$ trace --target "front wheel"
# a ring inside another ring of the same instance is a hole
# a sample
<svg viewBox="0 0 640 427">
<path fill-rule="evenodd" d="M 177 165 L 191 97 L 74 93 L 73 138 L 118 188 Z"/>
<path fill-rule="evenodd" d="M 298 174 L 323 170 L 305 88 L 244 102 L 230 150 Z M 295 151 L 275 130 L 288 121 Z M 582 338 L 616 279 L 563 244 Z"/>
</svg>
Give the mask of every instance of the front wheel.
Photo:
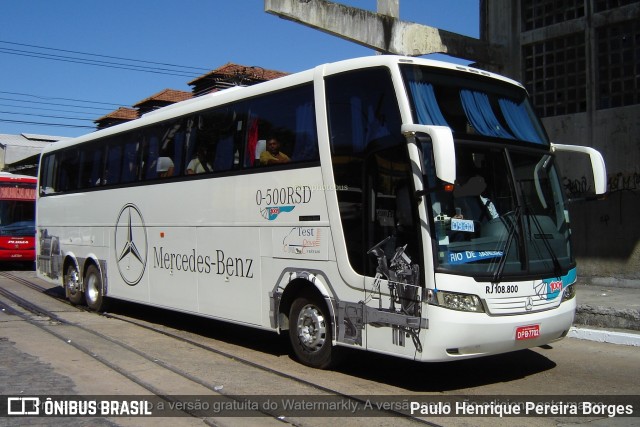
<svg viewBox="0 0 640 427">
<path fill-rule="evenodd" d="M 320 296 L 301 296 L 294 301 L 290 310 L 289 325 L 289 335 L 293 351 L 298 360 L 305 365 L 321 369 L 329 368 L 332 363 L 332 329 L 328 309 Z"/>
<path fill-rule="evenodd" d="M 84 294 L 81 288 L 80 279 L 79 281 L 80 276 L 78 270 L 78 269 L 74 263 L 70 263 L 67 268 L 64 275 L 64 285 L 65 295 L 68 299 L 73 305 L 78 305 L 82 303 L 84 299 Z"/>
<path fill-rule="evenodd" d="M 84 281 L 85 289 L 85 300 L 88 307 L 95 311 L 100 311 L 104 309 L 106 305 L 102 283 L 102 279 L 99 270 L 95 265 L 91 265 L 87 269 Z"/>
</svg>

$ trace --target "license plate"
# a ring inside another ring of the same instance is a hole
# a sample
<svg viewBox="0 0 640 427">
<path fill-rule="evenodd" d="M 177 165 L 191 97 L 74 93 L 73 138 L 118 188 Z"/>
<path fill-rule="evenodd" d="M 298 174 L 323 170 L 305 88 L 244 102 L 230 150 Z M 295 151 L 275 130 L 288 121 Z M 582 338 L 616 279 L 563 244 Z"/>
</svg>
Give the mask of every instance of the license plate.
<svg viewBox="0 0 640 427">
<path fill-rule="evenodd" d="M 525 340 L 538 338 L 540 335 L 540 330 L 539 325 L 535 325 L 521 326 L 516 329 L 516 340 Z"/>
</svg>

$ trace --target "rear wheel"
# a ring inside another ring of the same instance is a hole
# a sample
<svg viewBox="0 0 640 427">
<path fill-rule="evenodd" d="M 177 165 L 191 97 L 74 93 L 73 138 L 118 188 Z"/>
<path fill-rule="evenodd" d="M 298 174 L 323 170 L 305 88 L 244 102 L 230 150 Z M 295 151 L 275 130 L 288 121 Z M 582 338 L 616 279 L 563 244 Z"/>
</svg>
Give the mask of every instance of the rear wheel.
<svg viewBox="0 0 640 427">
<path fill-rule="evenodd" d="M 322 369 L 332 366 L 332 329 L 331 322 L 326 304 L 320 296 L 306 296 L 297 297 L 291 306 L 289 321 L 289 335 L 293 351 L 298 360 L 305 365 Z"/>
<path fill-rule="evenodd" d="M 64 288 L 66 296 L 72 304 L 76 305 L 81 304 L 84 300 L 84 295 L 82 291 L 80 282 L 79 278 L 79 274 L 77 266 L 73 263 L 70 263 L 67 268 L 64 277 Z"/>
<path fill-rule="evenodd" d="M 99 270 L 95 265 L 91 265 L 87 269 L 84 280 L 85 290 L 85 300 L 88 307 L 93 310 L 100 311 L 104 309 L 106 305 L 102 283 L 102 279 Z"/>
</svg>

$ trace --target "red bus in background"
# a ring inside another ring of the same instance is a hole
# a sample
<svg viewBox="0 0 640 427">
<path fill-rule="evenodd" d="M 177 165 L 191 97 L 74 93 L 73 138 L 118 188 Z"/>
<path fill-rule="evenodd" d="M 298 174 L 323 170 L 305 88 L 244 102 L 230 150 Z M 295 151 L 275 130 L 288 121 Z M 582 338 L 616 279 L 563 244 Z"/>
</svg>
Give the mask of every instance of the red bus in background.
<svg viewBox="0 0 640 427">
<path fill-rule="evenodd" d="M 0 262 L 35 262 L 35 217 L 36 177 L 0 172 Z"/>
</svg>

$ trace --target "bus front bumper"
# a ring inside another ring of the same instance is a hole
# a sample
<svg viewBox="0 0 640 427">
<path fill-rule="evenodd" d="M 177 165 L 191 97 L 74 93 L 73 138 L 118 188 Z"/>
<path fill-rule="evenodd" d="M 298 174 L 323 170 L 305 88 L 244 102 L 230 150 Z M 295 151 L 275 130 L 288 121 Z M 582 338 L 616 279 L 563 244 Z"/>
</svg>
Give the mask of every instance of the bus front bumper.
<svg viewBox="0 0 640 427">
<path fill-rule="evenodd" d="M 0 262 L 28 262 L 35 261 L 35 249 L 21 249 L 19 250 L 0 250 Z"/>
<path fill-rule="evenodd" d="M 576 299 L 574 298 L 561 304 L 556 308 L 529 314 L 500 316 L 490 316 L 486 313 L 474 313 L 455 311 L 437 306 L 429 305 L 427 309 L 429 328 L 425 333 L 423 353 L 417 356 L 416 360 L 427 361 L 443 361 L 484 356 L 509 352 L 540 346 L 561 339 L 568 333 L 574 318 L 576 307 Z"/>
</svg>

